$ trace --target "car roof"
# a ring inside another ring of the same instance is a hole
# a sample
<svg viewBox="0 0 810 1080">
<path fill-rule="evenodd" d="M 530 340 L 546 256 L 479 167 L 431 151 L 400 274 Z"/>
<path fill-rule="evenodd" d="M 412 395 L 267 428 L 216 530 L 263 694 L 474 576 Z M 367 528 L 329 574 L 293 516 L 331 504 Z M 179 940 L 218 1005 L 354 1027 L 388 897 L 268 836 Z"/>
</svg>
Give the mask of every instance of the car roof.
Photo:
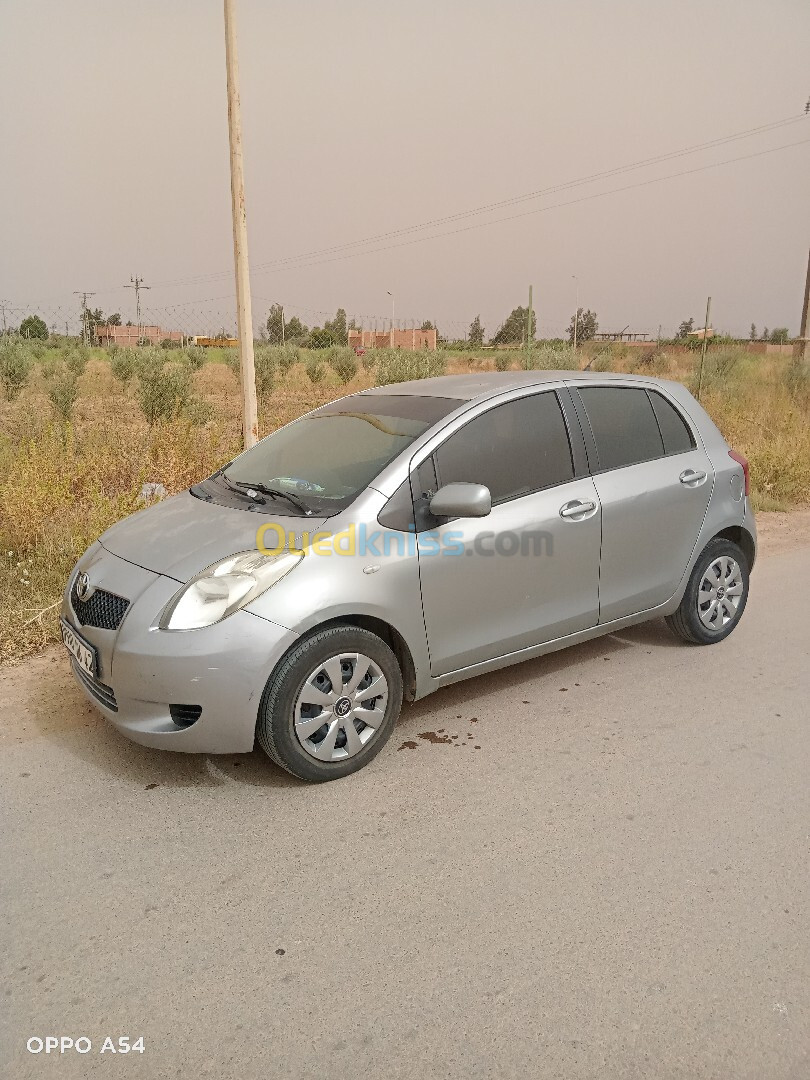
<svg viewBox="0 0 810 1080">
<path fill-rule="evenodd" d="M 564 381 L 591 382 L 601 384 L 611 381 L 639 381 L 657 385 L 663 381 L 642 376 L 577 370 L 530 370 L 452 375 L 415 380 L 380 386 L 359 392 L 366 395 L 412 395 L 452 398 L 467 401 L 502 393 L 514 389 Z"/>
</svg>

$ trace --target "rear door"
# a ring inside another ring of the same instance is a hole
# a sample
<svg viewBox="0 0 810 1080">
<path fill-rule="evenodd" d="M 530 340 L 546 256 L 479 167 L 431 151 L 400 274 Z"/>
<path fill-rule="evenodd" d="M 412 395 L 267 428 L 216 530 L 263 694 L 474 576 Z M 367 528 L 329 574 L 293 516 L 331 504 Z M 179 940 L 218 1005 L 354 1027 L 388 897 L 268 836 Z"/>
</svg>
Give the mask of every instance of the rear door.
<svg viewBox="0 0 810 1080">
<path fill-rule="evenodd" d="M 596 458 L 592 473 L 602 507 L 602 538 L 600 583 L 600 624 L 655 607 L 672 597 L 688 565 L 705 516 L 714 481 L 712 463 L 688 421 L 664 394 L 651 388 L 612 386 L 582 386 L 573 394 L 584 407 L 583 424 L 593 437 L 589 453 Z"/>
<path fill-rule="evenodd" d="M 441 675 L 597 625 L 598 612 L 600 525 L 599 500 L 585 464 L 581 433 L 574 414 L 570 426 L 554 390 L 516 398 L 483 411 L 449 436 L 422 461 L 412 475 L 422 596 L 432 675 Z M 437 520 L 426 507 L 438 487 L 451 482 L 477 483 L 489 487 L 493 505 L 489 516 L 477 519 Z M 572 458 L 572 439 L 581 465 Z"/>
</svg>

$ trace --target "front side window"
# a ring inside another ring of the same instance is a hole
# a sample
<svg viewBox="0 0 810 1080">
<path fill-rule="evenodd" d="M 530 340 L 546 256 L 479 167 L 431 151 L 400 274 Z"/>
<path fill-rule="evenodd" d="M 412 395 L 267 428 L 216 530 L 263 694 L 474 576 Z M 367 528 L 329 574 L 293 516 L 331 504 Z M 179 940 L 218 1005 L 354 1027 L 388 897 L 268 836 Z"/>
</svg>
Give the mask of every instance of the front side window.
<svg viewBox="0 0 810 1080">
<path fill-rule="evenodd" d="M 600 470 L 615 469 L 664 456 L 664 444 L 650 399 L 644 389 L 620 387 L 586 387 L 579 389 L 596 444 Z"/>
<path fill-rule="evenodd" d="M 557 396 L 553 391 L 525 397 L 496 406 L 472 420 L 449 438 L 436 452 L 439 483 L 466 482 L 487 486 L 495 504 L 573 479 L 574 472 L 567 428 Z"/>
<path fill-rule="evenodd" d="M 299 502 L 314 513 L 331 515 L 345 509 L 375 477 L 418 437 L 439 420 L 459 406 L 459 400 L 417 395 L 372 395 L 358 394 L 334 402 L 275 432 L 241 455 L 203 485 L 209 495 L 214 488 L 220 501 L 231 501 L 235 494 L 233 488 L 253 486 L 261 493 L 261 486 L 292 494 Z M 296 513 L 294 506 L 269 496 L 266 512 Z"/>
</svg>

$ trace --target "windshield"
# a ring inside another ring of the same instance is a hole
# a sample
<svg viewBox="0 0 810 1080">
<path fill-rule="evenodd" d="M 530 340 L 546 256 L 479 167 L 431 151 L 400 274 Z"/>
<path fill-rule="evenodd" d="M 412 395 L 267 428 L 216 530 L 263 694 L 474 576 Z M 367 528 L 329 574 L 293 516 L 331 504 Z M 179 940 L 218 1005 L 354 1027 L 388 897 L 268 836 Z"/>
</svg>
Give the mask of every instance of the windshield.
<svg viewBox="0 0 810 1080">
<path fill-rule="evenodd" d="M 314 513 L 331 515 L 344 509 L 378 474 L 419 436 L 436 422 L 462 404 L 456 399 L 421 396 L 359 394 L 334 402 L 275 432 L 241 455 L 225 468 L 222 475 L 231 485 L 254 485 L 294 494 Z M 299 512 L 292 504 L 270 497 L 268 511 L 294 514 Z"/>
</svg>

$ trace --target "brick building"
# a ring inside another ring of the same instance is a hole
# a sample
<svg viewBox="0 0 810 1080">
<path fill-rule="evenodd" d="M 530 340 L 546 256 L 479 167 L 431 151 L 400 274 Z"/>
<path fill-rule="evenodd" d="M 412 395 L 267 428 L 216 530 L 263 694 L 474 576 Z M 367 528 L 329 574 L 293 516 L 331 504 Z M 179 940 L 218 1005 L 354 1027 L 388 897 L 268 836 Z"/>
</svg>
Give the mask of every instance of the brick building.
<svg viewBox="0 0 810 1080">
<path fill-rule="evenodd" d="M 153 345 L 158 345 L 167 340 L 181 344 L 185 342 L 185 335 L 178 331 L 166 331 L 156 325 L 142 325 L 138 327 L 134 325 L 121 326 L 105 324 L 96 324 L 95 329 L 96 344 L 103 345 L 136 346 L 141 340 Z"/>
<path fill-rule="evenodd" d="M 354 348 L 392 348 L 410 351 L 423 350 L 437 350 L 437 332 L 434 328 L 430 330 L 412 329 L 395 329 L 391 331 L 379 332 L 371 330 L 348 330 L 348 346 Z"/>
</svg>

